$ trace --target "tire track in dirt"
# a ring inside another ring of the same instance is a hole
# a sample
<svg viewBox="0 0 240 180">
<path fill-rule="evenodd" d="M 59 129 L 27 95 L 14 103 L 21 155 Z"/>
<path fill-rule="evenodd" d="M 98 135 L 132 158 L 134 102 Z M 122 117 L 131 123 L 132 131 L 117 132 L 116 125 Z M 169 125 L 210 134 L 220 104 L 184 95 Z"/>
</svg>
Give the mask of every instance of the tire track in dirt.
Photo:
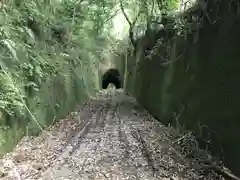
<svg viewBox="0 0 240 180">
<path fill-rule="evenodd" d="M 68 129 L 71 131 L 68 135 L 66 146 L 59 146 L 62 148 L 61 152 L 50 166 L 42 171 L 41 174 L 31 179 L 46 180 L 103 180 L 107 179 L 118 180 L 156 180 L 160 179 L 164 180 L 205 179 L 200 176 L 195 175 L 192 169 L 188 169 L 187 161 L 182 159 L 171 147 L 172 140 L 168 137 L 169 129 L 158 122 L 143 109 L 140 106 L 135 99 L 125 94 L 120 90 L 110 90 L 102 94 L 99 99 L 85 105 L 78 113 L 79 122 L 76 129 Z M 29 174 L 27 177 L 31 177 Z M 30 178 L 24 179 L 30 180 Z"/>
<path fill-rule="evenodd" d="M 155 175 L 157 170 L 154 165 L 154 161 L 152 157 L 151 149 L 147 144 L 143 138 L 141 136 L 139 132 L 141 132 L 136 128 L 142 128 L 141 124 L 138 123 L 143 123 L 142 121 L 136 120 L 138 121 L 133 121 L 131 115 L 133 107 L 128 107 L 126 104 L 131 105 L 128 101 L 127 104 L 125 103 L 119 105 L 118 114 L 117 116 L 121 123 L 122 128 L 121 130 L 121 134 L 123 134 L 125 147 L 126 147 L 126 151 L 128 151 L 128 158 L 130 158 L 132 162 L 129 162 L 129 164 L 135 164 L 134 166 L 135 178 L 156 178 Z M 141 170 L 145 172 L 145 174 L 141 174 Z M 125 110 L 125 113 L 121 112 Z M 125 109 L 127 108 L 128 110 Z"/>
<path fill-rule="evenodd" d="M 61 178 L 57 175 L 59 171 L 64 171 L 69 173 L 72 165 L 79 168 L 80 173 L 75 174 L 76 175 L 78 174 L 78 179 L 93 179 L 96 173 L 97 173 L 94 167 L 98 161 L 101 161 L 101 155 L 97 152 L 102 152 L 102 146 L 106 146 L 105 142 L 108 138 L 109 135 L 107 129 L 108 124 L 105 124 L 105 119 L 111 119 L 114 115 L 115 110 L 114 106 L 110 103 L 111 99 L 109 99 L 102 103 L 99 108 L 93 116 L 85 124 L 83 129 L 78 133 L 75 136 L 70 143 L 71 145 L 71 149 L 68 155 L 70 157 L 59 165 L 60 169 L 53 175 L 54 173 L 49 173 L 53 176 L 52 179 Z M 94 174 L 88 173 L 94 170 Z M 63 167 L 65 163 L 67 166 Z M 45 179 L 49 179 L 49 177 Z"/>
</svg>

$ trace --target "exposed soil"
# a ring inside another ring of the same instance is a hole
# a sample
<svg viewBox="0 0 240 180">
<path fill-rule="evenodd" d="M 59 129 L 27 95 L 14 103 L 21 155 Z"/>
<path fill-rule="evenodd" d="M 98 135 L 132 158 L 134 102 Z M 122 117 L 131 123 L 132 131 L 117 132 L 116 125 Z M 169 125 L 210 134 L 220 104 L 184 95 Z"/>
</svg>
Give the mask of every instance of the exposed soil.
<svg viewBox="0 0 240 180">
<path fill-rule="evenodd" d="M 17 146 L 12 153 L 7 154 L 0 162 L 0 171 L 1 179 L 8 180 L 31 180 L 35 179 L 42 180 L 73 180 L 100 180 L 105 179 L 122 180 L 126 179 L 133 180 L 137 179 L 142 180 L 160 180 L 203 179 L 210 180 L 225 179 L 215 170 L 218 165 L 209 163 L 211 158 L 203 151 L 198 148 L 193 136 L 189 133 L 181 134 L 172 127 L 167 127 L 158 122 L 150 115 L 131 97 L 127 95 L 120 90 L 110 90 L 104 91 L 95 99 L 77 108 L 76 112 L 71 113 L 66 119 L 63 119 L 47 130 L 43 132 L 37 137 L 25 137 Z"/>
</svg>

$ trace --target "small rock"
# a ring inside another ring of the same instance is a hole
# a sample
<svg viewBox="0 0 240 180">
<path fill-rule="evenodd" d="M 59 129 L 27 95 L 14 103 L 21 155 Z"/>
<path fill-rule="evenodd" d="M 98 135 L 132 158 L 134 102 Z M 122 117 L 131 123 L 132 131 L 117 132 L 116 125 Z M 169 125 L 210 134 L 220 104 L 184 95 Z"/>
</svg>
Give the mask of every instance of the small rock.
<svg viewBox="0 0 240 180">
<path fill-rule="evenodd" d="M 1 166 L 0 171 L 0 177 L 4 177 L 8 174 L 7 173 Z"/>
<path fill-rule="evenodd" d="M 43 165 L 40 163 L 33 163 L 32 166 L 33 168 L 39 171 L 43 168 Z"/>
<path fill-rule="evenodd" d="M 14 153 L 13 155 L 13 159 L 18 163 L 23 162 L 21 161 L 26 161 L 27 159 L 27 158 L 26 154 L 22 152 L 17 152 L 19 153 Z"/>
</svg>

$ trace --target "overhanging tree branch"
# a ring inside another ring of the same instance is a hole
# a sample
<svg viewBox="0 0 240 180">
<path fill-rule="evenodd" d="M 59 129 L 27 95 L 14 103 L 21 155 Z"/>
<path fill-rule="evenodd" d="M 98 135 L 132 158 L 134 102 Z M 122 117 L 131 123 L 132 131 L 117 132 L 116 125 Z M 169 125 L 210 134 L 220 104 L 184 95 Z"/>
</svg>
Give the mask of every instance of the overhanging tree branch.
<svg viewBox="0 0 240 180">
<path fill-rule="evenodd" d="M 112 19 L 117 15 L 118 15 L 118 14 L 120 10 L 119 8 L 117 11 L 115 11 L 112 15 L 111 14 L 109 18 L 105 20 L 105 23 Z"/>
<path fill-rule="evenodd" d="M 120 5 L 122 12 L 126 19 L 129 24 L 129 25 L 131 28 L 132 24 L 129 19 L 125 11 L 124 10 L 123 4 L 121 0 L 120 1 Z"/>
<path fill-rule="evenodd" d="M 121 0 L 120 0 L 120 4 L 121 10 L 130 27 L 129 30 L 129 37 L 132 44 L 135 50 L 136 46 L 136 41 L 134 40 L 133 33 L 133 28 L 135 25 L 138 18 L 140 14 L 140 12 L 139 10 L 137 17 L 133 20 L 135 21 L 131 22 L 126 13 L 124 10 L 123 4 Z"/>
<path fill-rule="evenodd" d="M 156 0 L 159 10 L 162 11 L 163 5 L 163 4 L 162 0 Z"/>
</svg>

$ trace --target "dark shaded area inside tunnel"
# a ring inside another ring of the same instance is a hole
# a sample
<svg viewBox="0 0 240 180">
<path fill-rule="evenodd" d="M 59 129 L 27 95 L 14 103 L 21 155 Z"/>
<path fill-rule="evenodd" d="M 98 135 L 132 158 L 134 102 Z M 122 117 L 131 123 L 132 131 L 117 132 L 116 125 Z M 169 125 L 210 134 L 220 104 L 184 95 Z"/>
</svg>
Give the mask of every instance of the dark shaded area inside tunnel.
<svg viewBox="0 0 240 180">
<path fill-rule="evenodd" d="M 113 84 L 114 85 L 116 89 L 122 88 L 121 76 L 118 70 L 113 68 L 112 68 L 110 69 L 109 69 L 103 74 L 102 79 L 102 89 L 107 89 L 107 88 L 109 84 Z"/>
</svg>

